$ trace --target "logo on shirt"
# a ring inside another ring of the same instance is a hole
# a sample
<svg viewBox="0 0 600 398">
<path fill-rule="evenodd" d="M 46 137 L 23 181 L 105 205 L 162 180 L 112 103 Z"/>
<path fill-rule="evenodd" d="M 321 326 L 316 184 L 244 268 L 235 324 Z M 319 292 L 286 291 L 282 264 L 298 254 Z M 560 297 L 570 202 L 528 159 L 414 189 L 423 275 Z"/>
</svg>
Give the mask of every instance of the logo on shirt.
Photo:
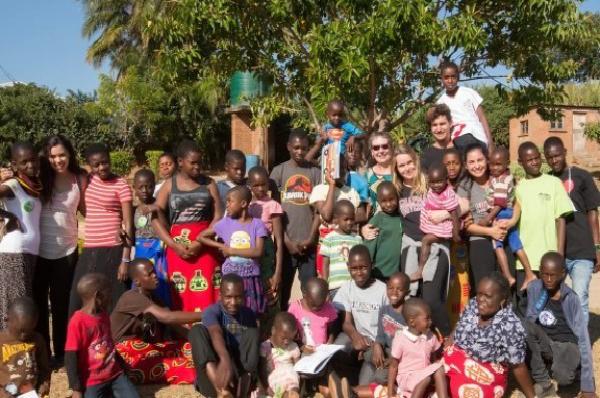
<svg viewBox="0 0 600 398">
<path fill-rule="evenodd" d="M 190 282 L 189 289 L 190 287 L 190 291 L 197 292 L 205 291 L 208 287 L 207 280 L 202 274 L 202 270 L 196 270 L 193 277 Z"/>
<path fill-rule="evenodd" d="M 173 238 L 175 242 L 183 245 L 187 247 L 191 244 L 191 241 L 189 237 L 191 232 L 189 229 L 183 228 L 185 229 L 181 229 L 180 234 L 177 236 Z"/>
<path fill-rule="evenodd" d="M 570 178 L 564 181 L 563 180 L 563 185 L 567 193 L 570 194 L 573 190 L 575 186 L 575 185 L 572 179 L 571 180 Z"/>
<path fill-rule="evenodd" d="M 183 293 L 186 289 L 187 279 L 180 273 L 182 272 L 174 272 L 172 276 L 171 277 L 171 283 L 172 281 L 174 287 L 178 293 Z"/>
<path fill-rule="evenodd" d="M 332 128 L 328 130 L 327 133 L 328 138 L 332 140 L 333 141 L 337 141 L 341 140 L 344 134 L 344 132 L 342 129 L 336 128 Z"/>
<path fill-rule="evenodd" d="M 544 311 L 541 311 L 538 317 L 540 324 L 547 327 L 554 326 L 557 324 L 557 320 L 555 316 L 551 311 L 547 310 L 542 310 Z"/>
<path fill-rule="evenodd" d="M 143 228 L 147 226 L 148 222 L 148 218 L 145 216 L 140 216 L 136 221 L 136 228 Z"/>
<path fill-rule="evenodd" d="M 236 249 L 247 249 L 251 248 L 251 238 L 247 231 L 241 230 L 237 230 L 231 235 L 229 247 Z M 236 264 L 247 263 L 248 259 L 243 257 L 235 256 L 230 256 L 229 261 Z"/>
<path fill-rule="evenodd" d="M 23 210 L 28 213 L 29 213 L 33 210 L 35 206 L 34 202 L 30 201 L 25 201 L 23 205 Z"/>
<path fill-rule="evenodd" d="M 310 196 L 312 189 L 312 184 L 308 177 L 301 174 L 295 174 L 286 180 L 281 195 L 282 202 L 298 205 L 308 205 Z"/>
</svg>

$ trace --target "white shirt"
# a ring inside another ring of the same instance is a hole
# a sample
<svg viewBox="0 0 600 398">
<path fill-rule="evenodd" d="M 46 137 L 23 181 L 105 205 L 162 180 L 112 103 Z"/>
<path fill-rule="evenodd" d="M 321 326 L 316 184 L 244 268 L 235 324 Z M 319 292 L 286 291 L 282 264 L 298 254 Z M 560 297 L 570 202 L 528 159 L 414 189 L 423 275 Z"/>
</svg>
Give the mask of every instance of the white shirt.
<svg viewBox="0 0 600 398">
<path fill-rule="evenodd" d="M 39 224 L 41 209 L 41 204 L 40 200 L 27 194 L 20 185 L 16 179 L 10 179 L 1 184 L 9 187 L 14 192 L 14 198 L 5 197 L 2 201 L 5 210 L 14 214 L 20 222 L 21 230 L 14 230 L 5 234 L 0 243 L 0 253 L 25 253 L 37 255 L 40 243 Z M 4 221 L 9 222 L 6 218 Z"/>
<path fill-rule="evenodd" d="M 445 92 L 437 101 L 436 104 L 445 104 L 450 108 L 453 126 L 460 125 L 465 125 L 460 134 L 461 135 L 469 133 L 479 140 L 487 144 L 488 142 L 485 132 L 476 112 L 483 100 L 477 91 L 468 87 L 459 86 L 453 97 L 448 96 Z"/>
<path fill-rule="evenodd" d="M 46 259 L 57 259 L 65 257 L 73 253 L 77 246 L 78 233 L 77 210 L 80 199 L 80 191 L 77 182 L 73 181 L 70 189 L 63 192 L 53 192 L 53 196 L 51 202 L 43 204 L 40 221 L 40 233 L 43 239 L 41 240 L 39 250 L 39 255 Z"/>
</svg>

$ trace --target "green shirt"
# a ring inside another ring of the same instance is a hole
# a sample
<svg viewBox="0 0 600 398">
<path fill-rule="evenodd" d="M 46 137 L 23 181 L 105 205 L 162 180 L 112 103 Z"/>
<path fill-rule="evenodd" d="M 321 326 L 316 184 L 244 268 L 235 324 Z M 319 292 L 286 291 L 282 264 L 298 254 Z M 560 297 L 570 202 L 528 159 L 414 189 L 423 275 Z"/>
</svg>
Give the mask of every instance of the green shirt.
<svg viewBox="0 0 600 398">
<path fill-rule="evenodd" d="M 320 247 L 320 254 L 329 258 L 329 271 L 328 282 L 330 290 L 339 288 L 343 284 L 351 279 L 347 266 L 348 257 L 350 249 L 355 246 L 362 243 L 362 239 L 360 236 L 353 234 L 348 235 L 342 234 L 334 230 L 327 235 L 323 240 Z"/>
<path fill-rule="evenodd" d="M 388 214 L 382 211 L 378 211 L 371 219 L 369 223 L 379 229 L 379 235 L 374 239 L 364 243 L 369 249 L 374 266 L 373 273 L 376 278 L 381 279 L 382 277 L 387 278 L 400 270 L 400 262 L 403 230 L 402 229 L 401 218 L 399 214 Z"/>
<path fill-rule="evenodd" d="M 556 177 L 544 174 L 536 178 L 520 180 L 516 187 L 515 196 L 521 208 L 521 215 L 518 228 L 524 251 L 528 257 L 532 270 L 538 271 L 541 258 L 547 251 L 554 251 L 558 249 L 556 225 L 555 220 L 566 214 L 573 212 L 574 207 L 560 180 Z M 517 269 L 523 269 L 521 263 L 517 260 Z"/>
</svg>

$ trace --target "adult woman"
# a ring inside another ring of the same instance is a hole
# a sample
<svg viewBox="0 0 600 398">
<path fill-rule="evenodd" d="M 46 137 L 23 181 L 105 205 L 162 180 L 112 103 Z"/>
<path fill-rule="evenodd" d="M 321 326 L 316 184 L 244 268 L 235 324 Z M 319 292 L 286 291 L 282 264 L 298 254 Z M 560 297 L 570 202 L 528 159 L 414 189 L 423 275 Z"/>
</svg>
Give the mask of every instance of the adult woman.
<svg viewBox="0 0 600 398">
<path fill-rule="evenodd" d="M 179 144 L 177 151 L 178 170 L 171 179 L 166 181 L 158 193 L 156 202 L 159 212 L 159 218 L 151 221 L 161 240 L 166 244 L 167 272 L 172 288 L 172 308 L 188 311 L 202 310 L 216 301 L 220 278 L 220 272 L 216 254 L 213 249 L 201 247 L 195 240 L 199 233 L 220 219 L 223 213 L 215 182 L 200 172 L 201 151 L 193 141 L 186 140 Z M 167 223 L 166 214 L 170 217 Z M 168 223 L 170 231 L 167 230 Z"/>
<path fill-rule="evenodd" d="M 525 361 L 526 353 L 526 333 L 519 319 L 512 310 L 509 300 L 509 290 L 508 281 L 497 272 L 483 278 L 478 284 L 476 297 L 472 299 L 461 316 L 452 337 L 448 339 L 444 356 L 445 363 L 449 368 L 447 374 L 452 397 L 474 396 L 483 397 L 503 397 L 507 386 L 508 370 L 510 366 L 526 398 L 534 398 L 534 390 Z"/>
<path fill-rule="evenodd" d="M 471 277 L 473 282 L 472 286 L 477 286 L 483 277 L 491 274 L 496 268 L 496 258 L 491 239 L 502 240 L 506 234 L 506 226 L 501 223 L 496 223 L 490 226 L 486 226 L 478 224 L 486 217 L 489 207 L 487 200 L 487 191 L 489 187 L 489 177 L 487 157 L 483 147 L 478 144 L 473 144 L 465 149 L 465 166 L 468 176 L 458 185 L 457 194 L 468 201 L 473 222 L 465 229 L 469 235 L 469 258 Z"/>
<path fill-rule="evenodd" d="M 438 163 L 442 165 L 443 157 L 447 149 L 454 147 L 451 139 L 451 134 L 452 122 L 450 110 L 448 106 L 444 104 L 438 104 L 428 109 L 426 116 L 426 120 L 434 140 L 433 145 L 425 149 L 421 155 L 421 166 L 425 172 L 431 165 Z"/>
<path fill-rule="evenodd" d="M 392 181 L 392 156 L 393 150 L 392 139 L 387 133 L 381 132 L 375 132 L 370 135 L 369 140 L 369 145 L 371 153 L 371 156 L 375 164 L 367 170 L 366 175 L 367 183 L 369 187 L 369 196 L 372 209 L 377 209 L 377 187 L 381 181 Z"/>
<path fill-rule="evenodd" d="M 405 273 L 410 274 L 417 270 L 420 242 L 424 235 L 420 228 L 420 213 L 423 207 L 427 190 L 427 184 L 426 177 L 421 171 L 419 158 L 410 146 L 404 144 L 399 146 L 394 153 L 394 174 L 393 181 L 399 191 L 399 210 L 401 215 L 403 230 L 401 268 Z M 434 325 L 445 335 L 449 335 L 450 329 L 448 315 L 445 307 L 449 270 L 449 261 L 448 246 L 443 244 L 432 244 L 431 253 L 424 270 L 422 287 L 421 291 L 422 297 L 432 307 L 433 321 Z M 416 283 L 411 286 L 411 290 L 417 291 Z"/>
<path fill-rule="evenodd" d="M 84 197 L 83 193 L 87 180 L 85 173 L 78 165 L 76 154 L 70 141 L 61 135 L 55 135 L 45 140 L 41 149 L 40 172 L 42 187 L 41 199 L 42 207 L 40 222 L 40 232 L 41 238 L 38 260 L 34 276 L 34 297 L 39 313 L 37 331 L 44 337 L 50 349 L 48 302 L 50 298 L 52 320 L 52 343 L 55 360 L 60 364 L 64 357 L 64 351 L 70 290 L 78 257 L 78 234 L 77 211 L 84 213 Z"/>
</svg>

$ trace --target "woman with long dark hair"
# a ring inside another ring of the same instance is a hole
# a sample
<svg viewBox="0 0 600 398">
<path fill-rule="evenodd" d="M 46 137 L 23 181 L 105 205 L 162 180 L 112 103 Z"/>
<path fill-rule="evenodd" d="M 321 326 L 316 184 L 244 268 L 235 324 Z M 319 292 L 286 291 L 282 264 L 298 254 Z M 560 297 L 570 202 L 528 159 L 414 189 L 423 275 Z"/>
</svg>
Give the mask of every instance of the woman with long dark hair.
<svg viewBox="0 0 600 398">
<path fill-rule="evenodd" d="M 50 353 L 48 298 L 50 298 L 52 321 L 52 342 L 55 360 L 59 363 L 63 361 L 68 315 L 69 293 L 78 256 L 77 244 L 78 242 L 77 211 L 84 213 L 83 192 L 87 181 L 86 172 L 79 167 L 75 151 L 70 141 L 61 135 L 55 135 L 46 139 L 42 144 L 40 162 L 40 173 L 42 185 L 41 199 L 42 209 L 40 220 L 40 233 L 41 237 L 38 260 L 33 283 L 33 293 L 39 312 L 38 330 L 46 340 Z"/>
</svg>

